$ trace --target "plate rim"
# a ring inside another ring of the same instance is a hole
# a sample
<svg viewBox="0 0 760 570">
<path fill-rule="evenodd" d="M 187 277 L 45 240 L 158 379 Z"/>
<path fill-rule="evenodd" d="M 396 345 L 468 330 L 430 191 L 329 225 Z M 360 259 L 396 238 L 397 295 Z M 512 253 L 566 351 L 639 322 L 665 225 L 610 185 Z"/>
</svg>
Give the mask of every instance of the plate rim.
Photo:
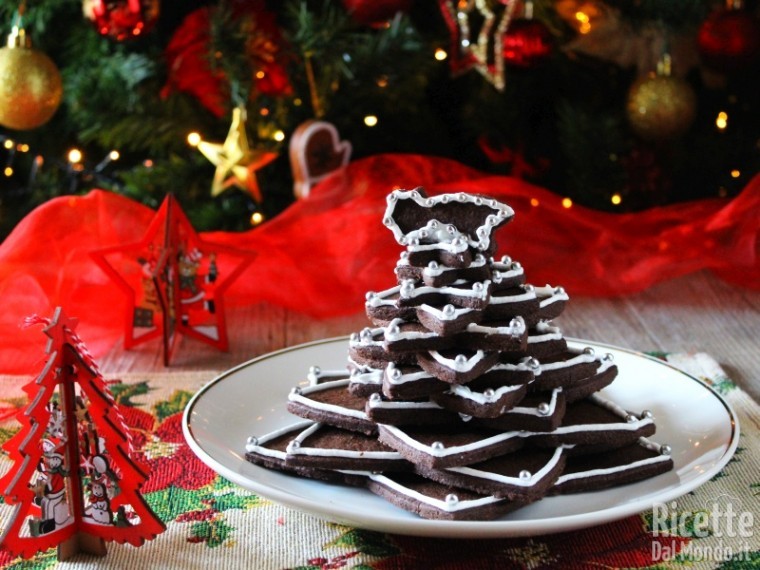
<svg viewBox="0 0 760 570">
<path fill-rule="evenodd" d="M 468 538 L 502 538 L 540 535 L 571 531 L 612 522 L 649 510 L 652 506 L 652 498 L 634 500 L 621 507 L 612 507 L 599 511 L 546 518 L 510 521 L 496 520 L 476 521 L 458 520 L 404 519 L 398 529 L 388 530 L 388 525 L 394 523 L 389 516 L 372 524 L 363 525 L 359 522 L 340 522 L 350 517 L 337 512 L 331 516 L 322 512 L 315 512 L 313 501 L 266 486 L 261 485 L 220 463 L 197 442 L 192 432 L 191 417 L 194 408 L 207 392 L 241 370 L 262 361 L 300 350 L 321 345 L 349 341 L 349 335 L 339 335 L 289 346 L 257 356 L 222 372 L 205 384 L 195 393 L 186 406 L 182 418 L 182 429 L 186 442 L 193 452 L 206 466 L 237 485 L 279 504 L 304 512 L 322 520 L 338 522 L 370 530 L 413 536 Z M 666 367 L 696 383 L 705 390 L 725 408 L 730 422 L 731 432 L 728 447 L 713 467 L 691 480 L 658 495 L 657 499 L 664 504 L 690 492 L 706 483 L 726 466 L 736 452 L 740 438 L 740 428 L 739 419 L 732 405 L 719 393 L 706 382 L 664 360 L 640 351 L 601 342 L 569 336 L 565 336 L 566 341 L 589 344 L 601 348 L 606 348 L 636 356 Z M 600 515 L 609 511 L 620 511 L 605 517 Z"/>
</svg>

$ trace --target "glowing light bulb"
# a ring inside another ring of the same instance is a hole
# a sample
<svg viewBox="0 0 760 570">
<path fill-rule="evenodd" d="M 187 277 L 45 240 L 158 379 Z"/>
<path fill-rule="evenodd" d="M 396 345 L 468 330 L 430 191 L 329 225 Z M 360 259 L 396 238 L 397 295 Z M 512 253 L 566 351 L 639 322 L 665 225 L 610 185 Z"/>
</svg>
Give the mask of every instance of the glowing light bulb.
<svg viewBox="0 0 760 570">
<path fill-rule="evenodd" d="M 69 151 L 68 156 L 68 161 L 73 164 L 81 163 L 83 156 L 80 150 L 76 148 L 74 148 Z"/>
<path fill-rule="evenodd" d="M 258 225 L 262 222 L 263 222 L 264 218 L 263 214 L 259 212 L 255 212 L 253 213 L 252 213 L 250 221 L 251 221 L 251 225 Z"/>
<path fill-rule="evenodd" d="M 258 79 L 263 79 L 265 76 L 266 75 L 264 71 L 260 70 L 256 72 L 255 77 Z"/>
<path fill-rule="evenodd" d="M 434 56 L 437 61 L 442 61 L 446 60 L 448 56 L 447 52 L 443 49 L 438 47 L 435 51 Z"/>
<path fill-rule="evenodd" d="M 274 132 L 273 137 L 275 141 L 282 142 L 285 138 L 285 134 L 282 130 L 278 130 Z"/>
<path fill-rule="evenodd" d="M 573 206 L 573 202 L 572 201 L 569 197 L 564 197 L 566 198 L 563 198 L 561 203 L 564 208 L 568 209 L 572 207 Z"/>
<path fill-rule="evenodd" d="M 618 205 L 622 202 L 622 198 L 620 194 L 616 193 L 611 196 L 611 203 L 614 205 Z"/>
<path fill-rule="evenodd" d="M 719 112 L 715 122 L 718 129 L 722 131 L 727 127 L 728 116 L 726 112 L 722 111 Z"/>
<path fill-rule="evenodd" d="M 194 147 L 198 145 L 201 141 L 201 137 L 199 133 L 195 132 L 192 132 L 187 135 L 187 141 L 189 145 Z"/>
<path fill-rule="evenodd" d="M 585 12 L 579 11 L 575 13 L 575 17 L 578 23 L 578 29 L 581 34 L 585 34 L 589 33 L 591 29 L 590 18 Z"/>
<path fill-rule="evenodd" d="M 377 125 L 378 121 L 378 120 L 377 116 L 373 115 L 368 115 L 364 117 L 364 121 L 365 125 L 369 127 L 373 127 Z"/>
<path fill-rule="evenodd" d="M 730 174 L 732 178 L 737 178 L 741 176 L 741 172 L 737 169 L 733 169 Z"/>
<path fill-rule="evenodd" d="M 112 150 L 108 155 L 110 160 L 117 160 L 120 158 L 120 154 L 118 151 L 114 150 Z"/>
<path fill-rule="evenodd" d="M 14 147 L 14 143 L 12 140 L 8 139 L 4 141 L 4 148 L 8 149 L 9 150 Z"/>
<path fill-rule="evenodd" d="M 9 167 L 5 167 L 4 171 L 4 175 L 7 177 L 11 177 L 13 175 L 13 171 L 14 172 L 12 167 L 8 166 Z"/>
<path fill-rule="evenodd" d="M 24 143 L 21 143 L 17 145 L 16 149 L 21 152 L 25 152 L 24 153 L 29 151 L 29 145 Z"/>
<path fill-rule="evenodd" d="M 538 206 L 540 202 L 539 201 L 537 198 L 531 198 L 530 201 L 531 206 L 536 207 Z"/>
</svg>

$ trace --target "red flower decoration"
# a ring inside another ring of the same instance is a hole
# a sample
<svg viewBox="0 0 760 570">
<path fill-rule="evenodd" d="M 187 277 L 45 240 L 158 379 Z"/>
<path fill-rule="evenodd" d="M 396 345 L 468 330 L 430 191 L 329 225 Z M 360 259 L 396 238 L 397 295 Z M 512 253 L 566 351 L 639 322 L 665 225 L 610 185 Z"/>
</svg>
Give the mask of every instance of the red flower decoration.
<svg viewBox="0 0 760 570">
<path fill-rule="evenodd" d="M 183 436 L 181 426 L 182 416 L 181 412 L 169 416 L 157 426 L 155 418 L 147 412 L 138 408 L 123 406 L 122 410 L 125 421 L 130 428 L 136 450 L 141 454 L 144 461 L 150 468 L 150 476 L 141 489 L 142 493 L 155 492 L 172 486 L 188 490 L 196 490 L 214 481 L 216 473 L 200 461 L 190 449 Z"/>
</svg>

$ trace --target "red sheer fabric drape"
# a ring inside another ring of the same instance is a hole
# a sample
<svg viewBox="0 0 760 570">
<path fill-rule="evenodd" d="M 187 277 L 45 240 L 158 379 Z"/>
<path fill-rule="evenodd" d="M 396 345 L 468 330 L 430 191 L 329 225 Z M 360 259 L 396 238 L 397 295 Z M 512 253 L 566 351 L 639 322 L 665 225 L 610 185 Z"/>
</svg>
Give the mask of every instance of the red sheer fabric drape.
<svg viewBox="0 0 760 570">
<path fill-rule="evenodd" d="M 243 233 L 213 232 L 202 234 L 206 241 L 257 252 L 256 260 L 229 289 L 226 298 L 227 307 L 264 301 L 320 317 L 361 312 L 366 291 L 383 289 L 394 284 L 393 268 L 401 249 L 381 223 L 387 193 L 393 189 L 423 186 L 429 194 L 460 191 L 489 195 L 508 204 L 517 212 L 514 221 L 498 232 L 499 255 L 507 254 L 524 265 L 530 283 L 563 285 L 570 295 L 619 295 L 639 291 L 659 281 L 703 269 L 712 270 L 723 279 L 747 287 L 760 288 L 760 264 L 758 254 L 760 227 L 760 176 L 755 177 L 735 199 L 709 199 L 627 214 L 602 213 L 577 206 L 563 208 L 561 197 L 517 179 L 488 175 L 448 160 L 412 155 L 380 155 L 354 162 L 313 189 L 312 193 L 260 228 Z M 94 191 L 83 197 L 62 197 L 46 203 L 26 217 L 0 247 L 0 294 L 5 308 L 0 314 L 0 372 L 26 372 L 23 366 L 41 360 L 38 331 L 28 334 L 18 328 L 23 317 L 33 313 L 49 315 L 58 304 L 81 321 L 80 332 L 96 356 L 118 340 L 123 330 L 123 295 L 89 257 L 89 251 L 140 240 L 155 212 L 112 192 Z"/>
</svg>

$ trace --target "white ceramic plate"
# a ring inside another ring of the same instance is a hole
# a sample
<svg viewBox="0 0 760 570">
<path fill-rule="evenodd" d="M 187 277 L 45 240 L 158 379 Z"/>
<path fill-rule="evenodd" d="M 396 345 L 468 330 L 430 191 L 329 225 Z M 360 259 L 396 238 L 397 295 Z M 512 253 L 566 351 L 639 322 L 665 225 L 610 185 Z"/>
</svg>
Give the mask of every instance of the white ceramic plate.
<svg viewBox="0 0 760 570">
<path fill-rule="evenodd" d="M 654 503 L 671 501 L 705 483 L 729 461 L 738 444 L 739 428 L 736 416 L 729 404 L 702 382 L 661 361 L 639 353 L 587 341 L 567 340 L 571 346 L 593 346 L 598 353 L 611 352 L 620 370 L 619 377 L 601 392 L 628 410 L 652 410 L 658 429 L 654 441 L 671 445 L 675 469 L 668 473 L 631 485 L 590 493 L 549 497 L 494 521 L 433 521 L 419 518 L 394 506 L 366 490 L 313 481 L 262 468 L 245 461 L 245 442 L 250 435 L 260 436 L 299 420 L 286 411 L 287 396 L 293 385 L 305 385 L 308 368 L 314 364 L 324 369 L 345 369 L 348 338 L 335 338 L 293 347 L 259 357 L 222 374 L 199 391 L 188 405 L 183 418 L 183 430 L 189 445 L 204 463 L 229 480 L 262 496 L 327 520 L 356 527 L 386 532 L 422 536 L 477 538 L 523 536 L 572 530 L 608 522 L 650 509 Z"/>
</svg>

